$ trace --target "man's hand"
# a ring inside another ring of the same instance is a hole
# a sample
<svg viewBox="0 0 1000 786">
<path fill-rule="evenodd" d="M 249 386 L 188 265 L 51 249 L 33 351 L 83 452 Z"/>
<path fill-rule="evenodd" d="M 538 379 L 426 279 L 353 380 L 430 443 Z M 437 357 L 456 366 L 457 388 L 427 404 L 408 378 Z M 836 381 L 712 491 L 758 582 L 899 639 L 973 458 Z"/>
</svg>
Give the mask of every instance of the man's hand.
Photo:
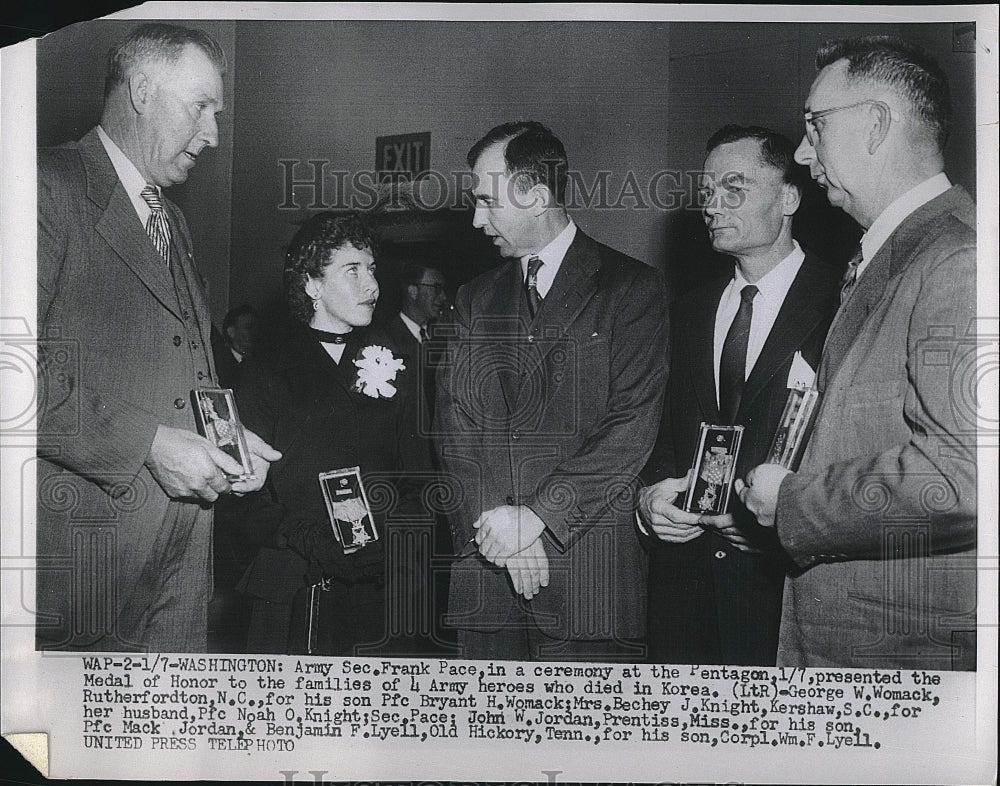
<svg viewBox="0 0 1000 786">
<path fill-rule="evenodd" d="M 528 548 L 540 537 L 545 528 L 545 524 L 530 507 L 504 505 L 482 513 L 472 526 L 476 529 L 475 540 L 479 550 L 483 557 L 499 567 L 505 567 L 508 558 Z"/>
<path fill-rule="evenodd" d="M 777 464 L 762 464 L 749 471 L 745 484 L 740 478 L 735 481 L 735 489 L 742 502 L 756 518 L 760 525 L 766 527 L 774 527 L 777 501 L 781 482 L 792 471 Z"/>
<path fill-rule="evenodd" d="M 733 515 L 728 513 L 721 515 L 704 515 L 699 518 L 699 526 L 705 530 L 713 531 L 731 543 L 738 550 L 748 553 L 759 553 L 760 549 L 752 546 L 744 532 L 736 525 Z"/>
<path fill-rule="evenodd" d="M 281 458 L 282 454 L 273 448 L 252 431 L 244 429 L 247 447 L 252 461 L 254 479 L 234 482 L 231 487 L 232 493 L 238 496 L 258 490 L 263 486 L 266 480 L 270 465 Z"/>
<path fill-rule="evenodd" d="M 241 465 L 202 436 L 189 431 L 165 426 L 161 424 L 157 429 L 145 463 L 153 476 L 168 496 L 177 499 L 196 499 L 214 503 L 220 494 L 227 493 L 232 489 L 225 473 L 238 474 L 242 472 Z"/>
<path fill-rule="evenodd" d="M 690 471 L 685 478 L 668 478 L 653 485 L 640 490 L 638 510 L 642 521 L 661 540 L 671 543 L 684 543 L 692 540 L 703 534 L 703 530 L 699 525 L 700 515 L 682 510 L 674 504 L 679 494 L 687 490 L 694 475 Z"/>
<path fill-rule="evenodd" d="M 549 580 L 549 571 L 547 555 L 544 546 L 544 541 L 540 536 L 527 548 L 506 560 L 506 566 L 515 591 L 529 601 L 539 592 L 540 588 L 548 586 Z"/>
</svg>

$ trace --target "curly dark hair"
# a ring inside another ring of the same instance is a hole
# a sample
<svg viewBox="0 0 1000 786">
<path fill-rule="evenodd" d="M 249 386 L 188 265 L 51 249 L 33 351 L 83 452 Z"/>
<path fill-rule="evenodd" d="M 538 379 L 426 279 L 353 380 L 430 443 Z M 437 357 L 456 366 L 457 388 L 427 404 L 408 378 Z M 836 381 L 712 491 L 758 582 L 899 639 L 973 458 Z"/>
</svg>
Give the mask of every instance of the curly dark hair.
<svg viewBox="0 0 1000 786">
<path fill-rule="evenodd" d="M 376 236 L 370 222 L 363 214 L 356 212 L 345 213 L 323 212 L 312 217 L 302 224 L 289 245 L 284 270 L 284 284 L 287 304 L 292 317 L 307 325 L 315 314 L 312 302 L 305 289 L 308 278 L 321 278 L 324 270 L 331 262 L 333 253 L 349 243 L 360 250 L 368 250 L 375 256 L 377 252 Z"/>
</svg>

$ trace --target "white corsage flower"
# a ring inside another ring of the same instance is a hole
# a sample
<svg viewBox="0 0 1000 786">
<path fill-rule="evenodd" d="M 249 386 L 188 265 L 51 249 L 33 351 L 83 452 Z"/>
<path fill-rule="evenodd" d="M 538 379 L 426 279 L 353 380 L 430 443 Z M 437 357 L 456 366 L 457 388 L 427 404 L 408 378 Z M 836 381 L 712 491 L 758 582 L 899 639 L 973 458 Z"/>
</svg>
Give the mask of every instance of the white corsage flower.
<svg viewBox="0 0 1000 786">
<path fill-rule="evenodd" d="M 398 389 L 393 384 L 399 371 L 405 370 L 405 365 L 402 359 L 394 357 L 391 351 L 384 347 L 374 345 L 362 348 L 359 358 L 355 358 L 353 362 L 358 369 L 358 377 L 355 390 L 373 398 L 393 398 Z"/>
</svg>

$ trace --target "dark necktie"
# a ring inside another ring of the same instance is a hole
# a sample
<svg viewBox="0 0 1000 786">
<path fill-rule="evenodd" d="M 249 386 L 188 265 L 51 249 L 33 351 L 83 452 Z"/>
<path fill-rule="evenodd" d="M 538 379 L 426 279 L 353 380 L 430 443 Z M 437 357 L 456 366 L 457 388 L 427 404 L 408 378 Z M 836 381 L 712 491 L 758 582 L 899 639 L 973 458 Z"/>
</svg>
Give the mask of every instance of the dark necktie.
<svg viewBox="0 0 1000 786">
<path fill-rule="evenodd" d="M 168 220 L 159 191 L 155 186 L 147 185 L 142 190 L 140 194 L 149 207 L 151 212 L 145 227 L 147 233 L 160 256 L 169 264 L 170 254 L 170 233 Z"/>
<path fill-rule="evenodd" d="M 840 301 L 842 305 L 847 300 L 857 281 L 858 273 L 858 269 L 863 259 L 861 246 L 859 245 L 855 253 L 849 261 L 848 266 L 842 279 L 840 293 Z"/>
<path fill-rule="evenodd" d="M 428 340 L 428 332 L 426 324 L 419 325 L 420 342 L 423 343 Z"/>
<path fill-rule="evenodd" d="M 759 290 L 753 285 L 745 285 L 741 291 L 741 303 L 725 339 L 720 361 L 719 380 L 719 397 L 720 413 L 726 423 L 733 423 L 739 408 L 745 381 L 747 350 L 753 312 L 753 299 Z"/>
<path fill-rule="evenodd" d="M 543 299 L 539 293 L 537 287 L 537 277 L 538 271 L 544 263 L 538 256 L 532 256 L 528 261 L 527 273 L 525 281 L 526 294 L 530 313 L 533 319 L 541 306 Z"/>
</svg>

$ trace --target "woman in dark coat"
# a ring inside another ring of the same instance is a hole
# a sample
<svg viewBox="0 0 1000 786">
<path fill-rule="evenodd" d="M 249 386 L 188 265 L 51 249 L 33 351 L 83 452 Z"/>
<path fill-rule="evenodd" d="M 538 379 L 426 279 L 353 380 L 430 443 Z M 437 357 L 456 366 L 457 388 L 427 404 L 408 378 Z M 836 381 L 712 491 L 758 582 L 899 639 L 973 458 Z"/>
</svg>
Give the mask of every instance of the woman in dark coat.
<svg viewBox="0 0 1000 786">
<path fill-rule="evenodd" d="M 236 401 L 244 424 L 284 453 L 282 460 L 272 465 L 266 487 L 251 501 L 247 533 L 263 545 L 240 585 L 253 599 L 247 650 L 251 652 L 342 654 L 394 651 L 387 621 L 398 615 L 399 598 L 421 593 L 421 569 L 394 563 L 392 576 L 386 573 L 386 520 L 397 529 L 419 520 L 419 479 L 427 477 L 429 458 L 426 443 L 417 438 L 418 417 L 406 375 L 412 373 L 368 327 L 378 295 L 372 234 L 361 216 L 322 214 L 311 218 L 295 236 L 288 252 L 284 276 L 288 308 L 303 327 L 274 352 L 247 359 Z M 341 521 L 341 542 L 337 540 L 319 479 L 322 473 L 358 467 L 374 516 L 353 526 Z M 373 523 L 379 539 L 362 534 Z M 400 586 L 400 579 L 409 582 L 411 593 Z M 406 646 L 421 647 L 411 638 Z"/>
</svg>

